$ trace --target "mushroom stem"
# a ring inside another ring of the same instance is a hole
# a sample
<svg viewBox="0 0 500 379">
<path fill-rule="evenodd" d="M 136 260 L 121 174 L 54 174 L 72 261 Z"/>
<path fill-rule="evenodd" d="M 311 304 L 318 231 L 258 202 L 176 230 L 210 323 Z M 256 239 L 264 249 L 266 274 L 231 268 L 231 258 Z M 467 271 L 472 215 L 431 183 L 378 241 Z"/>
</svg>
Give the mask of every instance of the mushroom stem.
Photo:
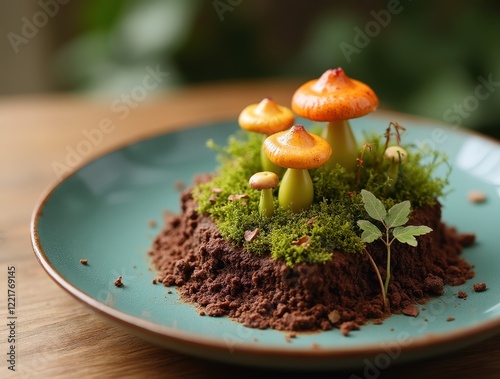
<svg viewBox="0 0 500 379">
<path fill-rule="evenodd" d="M 278 195 L 278 199 L 280 206 L 286 209 L 290 209 L 292 212 L 297 213 L 309 208 L 313 202 L 314 191 L 313 190 L 313 185 L 308 169 L 299 169 L 287 168 L 281 182 Z"/>
<path fill-rule="evenodd" d="M 268 157 L 265 152 L 263 148 L 261 148 L 261 165 L 263 170 L 273 172 L 280 177 L 282 176 L 285 171 L 285 168 L 279 166 L 274 164 Z"/>
<path fill-rule="evenodd" d="M 264 217 L 271 217 L 274 213 L 274 209 L 273 188 L 277 186 L 279 182 L 278 176 L 273 172 L 268 171 L 264 171 L 253 174 L 249 181 L 249 185 L 254 189 L 261 190 L 260 200 L 259 205 L 259 214 Z"/>
<path fill-rule="evenodd" d="M 341 120 L 337 121 L 333 121 L 329 122 L 323 132 L 323 137 L 330 145 L 332 149 L 332 154 L 326 166 L 331 169 L 334 168 L 337 163 L 345 168 L 346 170 L 351 171 L 355 169 L 356 165 L 356 159 L 358 155 L 358 146 L 348 120 Z"/>
<path fill-rule="evenodd" d="M 265 189 L 261 190 L 259 206 L 259 214 L 264 217 L 271 217 L 274 213 L 274 207 L 273 192 L 272 194 L 273 188 L 268 188 L 270 189 Z"/>
</svg>

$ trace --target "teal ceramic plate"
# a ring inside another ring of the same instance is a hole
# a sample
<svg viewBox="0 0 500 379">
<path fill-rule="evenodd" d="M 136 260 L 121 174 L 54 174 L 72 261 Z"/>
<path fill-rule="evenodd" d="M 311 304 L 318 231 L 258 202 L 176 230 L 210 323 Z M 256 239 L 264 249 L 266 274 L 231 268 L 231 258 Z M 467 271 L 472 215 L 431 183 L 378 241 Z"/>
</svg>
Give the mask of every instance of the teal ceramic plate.
<svg viewBox="0 0 500 379">
<path fill-rule="evenodd" d="M 400 363 L 446 353 L 500 333 L 500 255 L 498 251 L 498 213 L 500 209 L 500 144 L 487 138 L 430 121 L 391 113 L 378 112 L 374 115 L 352 120 L 352 126 L 359 140 L 363 130 L 383 132 L 390 121 L 398 121 L 407 128 L 404 138 L 422 148 L 434 147 L 447 153 L 453 166 L 450 186 L 453 190 L 444 200 L 443 219 L 460 231 L 477 233 L 477 245 L 465 250 L 463 256 L 475 266 L 476 277 L 463 286 L 447 287 L 444 295 L 422 306 L 419 317 L 392 316 L 381 325 L 368 325 L 344 338 L 337 329 L 326 332 L 299 334 L 292 339 L 285 333 L 273 330 L 259 330 L 246 328 L 230 319 L 199 316 L 195 307 L 182 302 L 173 290 L 170 295 L 164 286 L 151 284 L 155 274 L 151 269 L 147 251 L 161 225 L 164 211 L 179 211 L 179 182 L 190 184 L 195 174 L 212 171 L 216 166 L 215 154 L 204 146 L 209 137 L 223 145 L 238 128 L 236 120 L 200 126 L 147 139 L 116 150 L 85 165 L 58 183 L 43 196 L 34 210 L 31 228 L 32 242 L 36 256 L 45 270 L 62 288 L 109 320 L 146 339 L 175 351 L 199 357 L 231 363 L 274 368 L 327 369 L 361 368 L 371 364 L 379 368 L 392 363 Z M 481 204 L 469 202 L 467 196 L 470 190 L 482 191 L 488 199 Z M 489 290 L 479 293 L 473 292 L 472 285 L 477 282 L 486 282 Z M 125 287 L 117 288 L 113 282 L 121 274 Z M 455 295 L 461 290 L 468 293 L 467 300 L 461 300 Z M 88 259 L 88 265 L 81 264 L 79 259 Z M 156 228 L 151 228 L 151 221 L 158 223 Z"/>
</svg>

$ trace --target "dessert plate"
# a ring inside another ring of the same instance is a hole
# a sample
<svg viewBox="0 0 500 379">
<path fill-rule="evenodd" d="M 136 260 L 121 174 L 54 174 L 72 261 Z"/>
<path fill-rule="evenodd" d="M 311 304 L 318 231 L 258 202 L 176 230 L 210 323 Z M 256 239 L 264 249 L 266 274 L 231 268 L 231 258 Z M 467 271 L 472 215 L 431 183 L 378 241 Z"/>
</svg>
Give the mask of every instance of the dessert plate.
<svg viewBox="0 0 500 379">
<path fill-rule="evenodd" d="M 500 206 L 500 144 L 480 135 L 450 127 L 436 122 L 394 113 L 379 112 L 352 121 L 352 127 L 359 141 L 363 131 L 384 132 L 390 121 L 397 121 L 406 127 L 403 141 L 415 143 L 421 149 L 436 148 L 448 154 L 453 169 L 450 179 L 450 192 L 443 200 L 443 217 L 445 222 L 463 232 L 477 233 L 477 243 L 463 251 L 464 258 L 475 266 L 476 277 L 462 286 L 447 287 L 444 295 L 420 306 L 420 314 L 416 317 L 393 315 L 381 325 L 368 324 L 344 337 L 337 328 L 328 332 L 299 333 L 291 338 L 290 333 L 246 328 L 228 318 L 201 317 L 194 306 L 181 301 L 174 290 L 151 282 L 155 277 L 147 252 L 154 237 L 162 227 L 164 211 L 179 212 L 179 184 L 190 185 L 195 174 L 213 171 L 216 166 L 215 153 L 205 147 L 206 140 L 212 139 L 219 144 L 225 144 L 228 136 L 239 130 L 236 120 L 196 126 L 182 131 L 157 136 L 117 149 L 86 164 L 53 186 L 41 197 L 34 211 L 31 224 L 31 236 L 35 255 L 45 270 L 63 289 L 110 321 L 141 337 L 172 350 L 194 356 L 230 363 L 262 367 L 297 369 L 340 369 L 387 365 L 421 359 L 452 351 L 500 333 L 500 301 L 498 294 L 500 286 L 497 219 Z M 473 190 L 480 191 L 487 197 L 481 204 L 468 201 L 468 193 Z M 486 282 L 488 289 L 483 292 L 473 292 L 473 283 Z M 121 275 L 124 287 L 115 286 L 114 281 Z M 457 297 L 459 290 L 469 295 L 465 300 Z M 88 265 L 81 264 L 80 259 L 87 259 Z"/>
</svg>

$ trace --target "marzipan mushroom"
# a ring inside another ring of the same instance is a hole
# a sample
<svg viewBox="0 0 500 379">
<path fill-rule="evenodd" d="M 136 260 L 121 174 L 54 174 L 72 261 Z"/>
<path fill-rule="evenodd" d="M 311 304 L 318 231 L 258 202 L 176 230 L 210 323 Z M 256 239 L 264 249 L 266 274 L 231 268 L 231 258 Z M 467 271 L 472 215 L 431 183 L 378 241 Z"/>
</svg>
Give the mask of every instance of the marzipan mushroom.
<svg viewBox="0 0 500 379">
<path fill-rule="evenodd" d="M 295 214 L 310 207 L 313 201 L 314 194 L 312 181 L 308 170 L 316 168 L 325 164 L 330 157 L 332 151 L 330 145 L 321 137 L 307 132 L 303 125 L 294 125 L 287 131 L 280 132 L 272 135 L 266 138 L 263 145 L 263 149 L 268 158 L 275 164 L 281 167 L 287 168 L 281 182 L 278 194 L 278 199 L 280 206 L 286 209 L 291 209 Z"/>
<path fill-rule="evenodd" d="M 399 176 L 399 172 L 400 166 L 406 160 L 408 155 L 406 150 L 400 146 L 391 146 L 386 148 L 384 155 L 385 159 L 389 161 L 389 165 L 387 173 L 388 177 L 389 175 L 390 180 L 388 184 L 388 192 L 391 192 L 396 184 Z"/>
<path fill-rule="evenodd" d="M 241 128 L 248 131 L 264 134 L 266 137 L 275 133 L 283 131 L 291 127 L 294 122 L 294 117 L 293 112 L 289 108 L 279 105 L 270 98 L 264 98 L 260 103 L 249 105 L 242 110 L 239 116 L 238 122 Z M 271 171 L 279 175 L 283 174 L 283 169 L 271 163 L 261 148 L 261 160 L 263 171 Z"/>
<path fill-rule="evenodd" d="M 375 110 L 379 103 L 377 96 L 371 88 L 362 82 L 348 78 L 342 68 L 326 70 L 320 78 L 306 82 L 295 91 L 292 100 L 292 110 L 299 116 L 315 121 L 328 122 L 322 137 L 327 140 L 332 149 L 332 155 L 328 164 L 332 169 L 337 163 L 349 170 L 353 170 L 356 166 L 356 160 L 359 148 L 350 126 L 349 119 L 361 117 Z"/>
<path fill-rule="evenodd" d="M 279 183 L 279 179 L 277 175 L 273 172 L 269 171 L 262 171 L 264 172 L 259 172 L 251 176 L 249 180 L 249 184 L 251 188 L 256 189 L 261 191 L 259 206 L 259 212 L 261 216 L 266 217 L 271 217 L 274 213 L 274 201 L 272 191 Z"/>
</svg>

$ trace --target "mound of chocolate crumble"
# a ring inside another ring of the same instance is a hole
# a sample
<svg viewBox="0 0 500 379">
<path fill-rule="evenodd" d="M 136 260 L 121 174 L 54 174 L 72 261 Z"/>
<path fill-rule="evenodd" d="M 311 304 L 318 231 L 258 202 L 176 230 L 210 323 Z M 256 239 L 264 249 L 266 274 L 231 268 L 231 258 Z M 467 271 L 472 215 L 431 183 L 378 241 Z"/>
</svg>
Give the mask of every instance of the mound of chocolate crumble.
<svg viewBox="0 0 500 379">
<path fill-rule="evenodd" d="M 458 233 L 441 221 L 441 207 L 439 203 L 414 211 L 410 224 L 430 226 L 434 231 L 419 238 L 418 247 L 413 247 L 395 241 L 393 246 L 391 283 L 388 292 L 390 312 L 384 309 L 377 277 L 366 255 L 362 253 L 354 254 L 335 252 L 332 260 L 325 264 L 288 266 L 267 256 L 253 256 L 241 248 L 234 247 L 222 238 L 214 222 L 208 217 L 198 213 L 189 189 L 181 195 L 181 215 L 166 215 L 165 226 L 154 240 L 150 253 L 154 267 L 158 273 L 158 281 L 167 286 L 175 286 L 182 299 L 198 307 L 200 314 L 211 316 L 228 316 L 248 327 L 264 329 L 269 328 L 287 331 L 327 330 L 347 324 L 357 326 L 372 320 L 379 322 L 392 313 L 402 313 L 405 308 L 443 294 L 445 284 L 460 285 L 474 276 L 471 266 L 459 256 L 465 246 L 474 243 L 474 235 Z M 386 247 L 379 241 L 366 245 L 385 278 Z"/>
</svg>

